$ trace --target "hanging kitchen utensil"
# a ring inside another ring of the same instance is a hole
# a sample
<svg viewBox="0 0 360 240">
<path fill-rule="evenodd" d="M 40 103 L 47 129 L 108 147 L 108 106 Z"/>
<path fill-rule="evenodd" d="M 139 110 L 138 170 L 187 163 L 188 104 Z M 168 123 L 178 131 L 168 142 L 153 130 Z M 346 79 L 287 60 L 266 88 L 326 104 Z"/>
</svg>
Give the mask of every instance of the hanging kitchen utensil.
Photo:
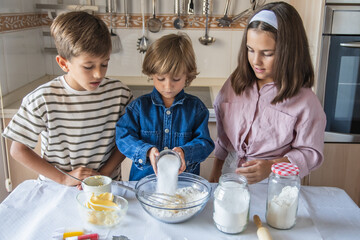
<svg viewBox="0 0 360 240">
<path fill-rule="evenodd" d="M 181 18 L 181 17 L 180 0 L 175 0 L 175 13 L 177 16 L 177 18 L 175 19 L 173 24 L 176 29 L 182 29 L 184 26 L 184 22 Z"/>
<path fill-rule="evenodd" d="M 188 20 L 190 27 L 193 25 L 195 12 L 194 4 L 193 0 L 189 0 L 187 7 Z"/>
<path fill-rule="evenodd" d="M 224 16 L 216 21 L 220 22 L 218 24 L 218 26 L 223 27 L 229 27 L 231 25 L 232 19 L 228 17 L 228 13 L 231 2 L 231 0 L 227 0 L 226 3 L 224 12 Z"/>
<path fill-rule="evenodd" d="M 145 19 L 144 10 L 145 12 L 144 4 L 144 0 L 141 0 L 141 5 L 142 23 L 142 37 L 138 39 L 137 50 L 139 50 L 140 53 L 145 53 L 148 47 L 148 40 L 145 36 Z"/>
<path fill-rule="evenodd" d="M 213 0 L 202 0 L 202 14 L 205 15 L 206 15 L 206 8 L 208 8 L 207 10 L 209 15 L 213 14 L 212 13 L 213 4 Z"/>
<path fill-rule="evenodd" d="M 229 20 L 231 20 L 229 24 L 229 25 L 224 25 L 222 26 L 220 22 L 219 23 L 218 25 L 222 27 L 229 27 L 230 25 L 238 20 L 245 17 L 249 17 L 255 10 L 262 6 L 265 2 L 265 0 L 250 0 L 251 7 L 238 14 L 232 18 Z M 221 21 L 219 20 L 221 19 L 217 20 L 217 21 Z"/>
<path fill-rule="evenodd" d="M 120 51 L 120 40 L 119 36 L 114 33 L 113 30 L 113 0 L 107 0 L 107 9 L 109 14 L 110 12 L 110 31 L 112 46 L 112 53 L 115 53 Z"/>
<path fill-rule="evenodd" d="M 124 5 L 125 19 L 125 27 L 128 28 L 129 26 L 130 21 L 130 17 L 128 13 L 128 0 L 122 0 L 124 1 Z"/>
<path fill-rule="evenodd" d="M 179 195 L 171 195 L 163 193 L 151 192 L 144 191 L 130 187 L 118 182 L 115 183 L 120 187 L 133 192 L 138 196 L 141 197 L 150 202 L 162 205 L 171 204 L 183 204 L 185 203 L 183 198 Z"/>
<path fill-rule="evenodd" d="M 160 19 L 156 18 L 155 10 L 156 8 L 156 0 L 154 0 L 152 1 L 153 7 L 153 17 L 148 20 L 148 28 L 150 32 L 155 33 L 159 32 L 160 31 L 162 27 L 162 23 Z"/>
<path fill-rule="evenodd" d="M 213 43 L 216 39 L 212 37 L 208 36 L 208 23 L 209 7 L 209 0 L 205 0 L 205 14 L 206 18 L 205 23 L 205 34 L 204 36 L 199 38 L 200 43 L 204 45 L 209 45 Z"/>
</svg>

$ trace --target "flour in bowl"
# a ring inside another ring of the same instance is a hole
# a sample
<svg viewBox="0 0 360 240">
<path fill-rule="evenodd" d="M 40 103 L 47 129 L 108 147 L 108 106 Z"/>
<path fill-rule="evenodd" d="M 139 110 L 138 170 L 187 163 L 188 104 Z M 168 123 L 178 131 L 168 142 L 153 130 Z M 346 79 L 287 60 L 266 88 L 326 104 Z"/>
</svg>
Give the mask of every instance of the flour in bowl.
<svg viewBox="0 0 360 240">
<path fill-rule="evenodd" d="M 170 222 L 174 221 L 175 222 L 180 222 L 185 220 L 197 213 L 201 209 L 203 201 L 198 200 L 204 199 L 209 193 L 205 191 L 199 191 L 198 189 L 190 187 L 183 187 L 185 188 L 180 188 L 176 190 L 175 194 L 185 201 L 183 205 L 177 205 L 177 207 L 172 206 L 168 206 L 170 208 L 164 209 L 153 207 L 145 206 L 146 210 L 150 212 L 153 216 L 160 220 Z M 196 204 L 187 204 L 196 201 L 198 201 Z M 163 208 L 168 207 L 165 205 Z"/>
</svg>

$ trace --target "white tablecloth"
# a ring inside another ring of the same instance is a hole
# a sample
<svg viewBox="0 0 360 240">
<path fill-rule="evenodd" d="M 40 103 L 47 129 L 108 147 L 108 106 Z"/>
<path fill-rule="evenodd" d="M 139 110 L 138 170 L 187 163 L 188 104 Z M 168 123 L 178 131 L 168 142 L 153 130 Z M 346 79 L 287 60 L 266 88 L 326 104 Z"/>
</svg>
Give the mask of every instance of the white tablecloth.
<svg viewBox="0 0 360 240">
<path fill-rule="evenodd" d="M 0 240 L 18 240 L 22 239 L 31 240 L 51 240 L 54 232 L 62 228 L 69 229 L 76 229 L 83 228 L 100 234 L 105 239 L 112 239 L 113 235 L 126 235 L 130 240 L 145 239 L 161 239 L 192 240 L 203 239 L 207 240 L 230 239 L 257 239 L 256 232 L 256 227 L 252 220 L 253 214 L 258 214 L 266 227 L 265 218 L 267 184 L 260 184 L 250 185 L 251 200 L 249 224 L 244 232 L 236 235 L 230 235 L 219 232 L 212 221 L 213 203 L 213 196 L 209 201 L 203 211 L 198 215 L 186 222 L 177 224 L 167 224 L 159 222 L 151 217 L 143 210 L 132 192 L 120 189 L 117 185 L 113 185 L 113 193 L 124 196 L 129 202 L 129 207 L 126 217 L 117 227 L 110 229 L 90 228 L 82 222 L 78 211 L 75 197 L 79 191 L 74 187 L 67 187 L 53 182 L 34 180 L 27 180 L 18 186 L 0 205 Z M 337 188 L 323 187 L 310 187 L 302 186 L 301 191 L 297 222 L 294 228 L 287 230 L 278 230 L 268 227 L 274 240 L 285 240 L 297 239 L 301 240 L 332 239 L 360 239 L 360 209 L 343 190 Z M 129 185 L 134 186 L 135 182 L 124 182 Z M 212 184 L 214 190 L 216 185 Z"/>
</svg>

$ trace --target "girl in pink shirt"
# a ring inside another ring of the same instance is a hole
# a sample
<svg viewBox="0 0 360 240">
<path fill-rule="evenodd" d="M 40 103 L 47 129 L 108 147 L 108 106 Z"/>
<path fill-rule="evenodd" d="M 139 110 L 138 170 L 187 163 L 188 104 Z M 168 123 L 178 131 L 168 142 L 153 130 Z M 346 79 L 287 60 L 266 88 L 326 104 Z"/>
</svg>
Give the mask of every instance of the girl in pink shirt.
<svg viewBox="0 0 360 240">
<path fill-rule="evenodd" d="M 295 9 L 290 5 L 284 2 L 266 4 L 252 16 L 245 30 L 238 58 L 238 66 L 223 86 L 214 103 L 217 121 L 218 138 L 215 147 L 215 159 L 210 180 L 216 183 L 222 173 L 233 172 L 244 175 L 250 183 L 255 183 L 267 178 L 271 171 L 271 164 L 279 162 L 290 162 L 299 166 L 301 178 L 307 175 L 313 170 L 320 166 L 323 160 L 324 132 L 326 123 L 326 119 L 323 109 L 316 96 L 311 89 L 314 83 L 314 73 L 310 56 L 308 42 L 301 18 Z"/>
</svg>

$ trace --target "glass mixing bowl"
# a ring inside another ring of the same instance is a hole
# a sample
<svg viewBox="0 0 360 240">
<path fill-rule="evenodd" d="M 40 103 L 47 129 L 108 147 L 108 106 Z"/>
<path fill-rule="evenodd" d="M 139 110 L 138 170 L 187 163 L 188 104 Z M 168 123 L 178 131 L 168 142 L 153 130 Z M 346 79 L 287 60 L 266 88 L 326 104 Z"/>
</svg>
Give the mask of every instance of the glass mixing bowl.
<svg viewBox="0 0 360 240">
<path fill-rule="evenodd" d="M 86 205 L 90 198 L 89 193 L 82 191 L 78 193 L 76 198 L 78 205 L 79 212 L 82 218 L 86 223 L 102 227 L 112 227 L 120 223 L 126 214 L 128 207 L 128 201 L 122 197 L 114 195 L 113 202 L 117 204 L 118 209 L 111 211 L 99 211 L 88 208 Z"/>
<path fill-rule="evenodd" d="M 186 221 L 202 211 L 211 196 L 211 186 L 207 180 L 197 175 L 189 173 L 183 173 L 178 176 L 177 195 L 186 202 L 179 204 L 174 204 L 166 202 L 162 203 L 151 201 L 140 194 L 135 194 L 138 200 L 145 211 L 154 218 L 162 222 L 169 223 L 177 223 Z M 157 178 L 155 174 L 153 174 L 143 178 L 135 184 L 135 189 L 142 191 L 156 193 Z"/>
</svg>

